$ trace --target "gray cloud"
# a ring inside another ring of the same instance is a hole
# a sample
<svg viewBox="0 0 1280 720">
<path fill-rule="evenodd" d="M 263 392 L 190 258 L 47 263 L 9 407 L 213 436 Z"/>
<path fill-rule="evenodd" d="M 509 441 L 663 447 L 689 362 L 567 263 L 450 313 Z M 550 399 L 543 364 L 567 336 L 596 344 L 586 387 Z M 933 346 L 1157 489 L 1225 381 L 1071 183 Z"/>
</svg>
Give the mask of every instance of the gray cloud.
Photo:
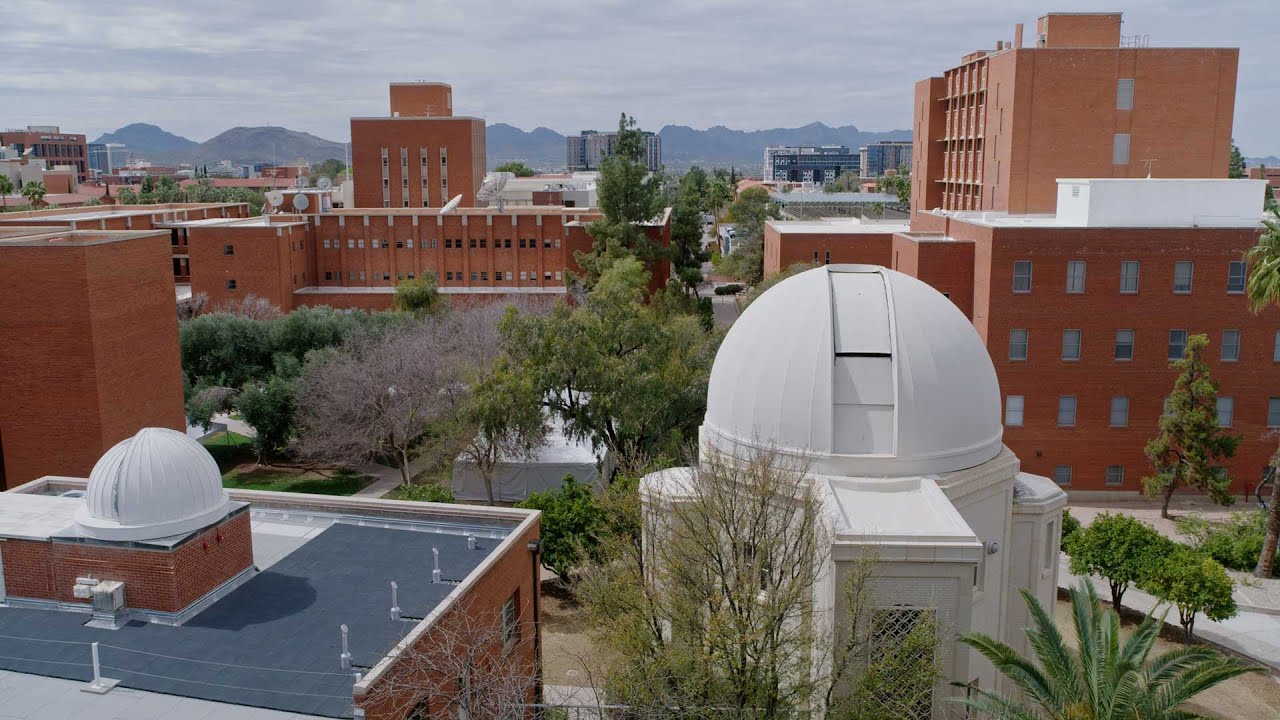
<svg viewBox="0 0 1280 720">
<path fill-rule="evenodd" d="M 347 137 L 349 116 L 385 114 L 387 82 L 428 78 L 454 84 L 456 111 L 529 129 L 541 125 L 565 132 L 612 125 L 621 110 L 635 114 L 646 129 L 675 124 L 753 129 L 820 121 L 877 130 L 910 127 L 912 83 L 954 65 L 962 54 L 1012 37 L 1014 22 L 1034 23 L 1035 16 L 1049 10 L 1114 10 L 1113 2 L 1070 0 L 1037 7 L 1013 0 L 842 2 L 807 0 L 508 0 L 272 3 L 231 1 L 103 2 L 99 0 L 8 0 L 6 32 L 0 45 L 0 125 L 55 124 L 92 135 L 132 122 L 149 122 L 200 141 L 234 125 L 280 124 L 340 141 Z M 1149 34 L 1153 46 L 1240 46 L 1235 134 L 1247 155 L 1280 153 L 1274 120 L 1280 113 L 1273 44 L 1266 31 L 1280 21 L 1280 4 L 1269 0 L 1131 0 L 1125 8 L 1125 34 Z"/>
</svg>

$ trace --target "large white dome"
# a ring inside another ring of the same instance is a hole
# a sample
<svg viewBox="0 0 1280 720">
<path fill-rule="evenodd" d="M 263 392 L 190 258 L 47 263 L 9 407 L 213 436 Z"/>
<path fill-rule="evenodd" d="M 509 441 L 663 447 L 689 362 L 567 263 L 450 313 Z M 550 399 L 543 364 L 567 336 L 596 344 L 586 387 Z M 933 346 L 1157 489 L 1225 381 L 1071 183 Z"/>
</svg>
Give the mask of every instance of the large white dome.
<svg viewBox="0 0 1280 720">
<path fill-rule="evenodd" d="M 1002 434 L 999 385 L 988 352 L 971 323 L 949 299 L 918 279 L 877 266 L 833 265 L 806 271 L 775 285 L 752 304 L 733 325 L 719 349 L 711 373 L 703 439 L 722 452 L 741 456 L 751 448 L 772 448 L 781 453 L 809 460 L 813 472 L 839 476 L 895 477 L 956 471 L 986 462 L 1000 453 Z"/>
<path fill-rule="evenodd" d="M 77 529 L 82 535 L 100 539 L 125 541 L 156 539 L 191 532 L 220 520 L 232 509 L 216 464 L 204 446 L 183 433 L 164 428 L 144 428 L 135 435 L 116 444 L 102 456 L 91 471 L 84 504 L 76 513 Z"/>
</svg>

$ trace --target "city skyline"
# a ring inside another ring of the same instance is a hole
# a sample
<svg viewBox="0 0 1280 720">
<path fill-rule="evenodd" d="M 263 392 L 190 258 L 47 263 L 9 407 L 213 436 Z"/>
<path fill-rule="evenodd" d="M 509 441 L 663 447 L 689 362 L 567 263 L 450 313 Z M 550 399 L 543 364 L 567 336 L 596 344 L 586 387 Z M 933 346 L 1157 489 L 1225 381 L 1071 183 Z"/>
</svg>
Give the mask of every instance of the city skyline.
<svg viewBox="0 0 1280 720">
<path fill-rule="evenodd" d="M 448 81 L 468 98 L 465 113 L 529 130 L 542 125 L 568 135 L 585 128 L 610 129 L 622 110 L 636 116 L 642 127 L 655 131 L 668 124 L 753 130 L 820 122 L 877 131 L 910 128 L 912 83 L 956 62 L 962 53 L 1012 39 L 1013 25 L 1052 11 L 1124 11 L 1124 34 L 1149 36 L 1151 47 L 1237 47 L 1241 50 L 1234 136 L 1247 157 L 1280 153 L 1280 142 L 1271 140 L 1267 120 L 1280 112 L 1280 100 L 1268 75 L 1270 57 L 1261 28 L 1259 8 L 1241 0 L 1217 5 L 1142 0 L 1119 7 L 1090 0 L 1027 6 L 1009 1 L 965 8 L 917 0 L 876 8 L 876 14 L 806 2 L 782 9 L 762 3 L 706 2 L 640 9 L 616 2 L 588 6 L 555 2 L 527 8 L 489 1 L 458 7 L 442 4 L 390 4 L 375 18 L 349 4 L 327 3 L 297 18 L 292 8 L 231 3 L 215 18 L 202 17 L 200 8 L 140 4 L 109 8 L 86 2 L 21 0 L 13 10 L 22 17 L 57 17 L 58 22 L 16 25 L 0 55 L 22 71 L 0 78 L 0 93 L 8 109 L 0 125 L 54 124 L 93 137 L 134 122 L 147 122 L 200 142 L 232 126 L 278 125 L 339 141 L 348 139 L 348 117 L 385 113 L 385 82 L 422 79 Z M 805 54 L 769 52 L 784 16 L 791 27 L 806 27 Z M 538 22 L 548 16 L 572 18 L 569 23 Z M 520 72 L 531 64 L 542 68 L 536 73 Z"/>
</svg>

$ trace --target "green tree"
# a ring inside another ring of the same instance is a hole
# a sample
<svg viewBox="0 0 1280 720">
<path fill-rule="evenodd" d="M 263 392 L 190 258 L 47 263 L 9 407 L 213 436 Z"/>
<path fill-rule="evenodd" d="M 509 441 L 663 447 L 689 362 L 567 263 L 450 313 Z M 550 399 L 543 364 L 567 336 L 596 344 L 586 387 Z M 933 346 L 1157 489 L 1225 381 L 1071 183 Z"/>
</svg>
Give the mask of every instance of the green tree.
<svg viewBox="0 0 1280 720">
<path fill-rule="evenodd" d="M 1249 273 L 1246 288 L 1250 308 L 1255 314 L 1270 306 L 1280 307 L 1280 212 L 1272 201 L 1271 208 L 1272 217 L 1263 220 L 1263 230 L 1256 245 L 1250 249 L 1246 255 Z M 1267 530 L 1263 546 L 1254 574 L 1259 577 L 1270 578 L 1274 572 L 1273 564 L 1280 532 L 1280 446 L 1271 457 L 1273 473 L 1272 491 L 1269 500 Z"/>
<path fill-rule="evenodd" d="M 1245 178 L 1245 160 L 1239 148 L 1233 139 L 1231 143 L 1228 170 L 1228 177 L 1234 179 Z"/>
<path fill-rule="evenodd" d="M 799 273 L 816 267 L 814 263 L 801 262 L 795 263 L 780 271 L 772 274 L 755 285 L 748 291 L 743 306 L 743 310 L 757 300 L 762 294 L 782 281 Z"/>
<path fill-rule="evenodd" d="M 1159 599 L 1175 606 L 1179 613 L 1179 621 L 1184 631 L 1184 641 L 1188 643 L 1192 640 L 1195 618 L 1200 614 L 1215 621 L 1228 619 L 1238 614 L 1232 591 L 1234 583 L 1221 564 L 1211 558 L 1188 548 L 1179 546 L 1150 568 L 1139 586 Z"/>
<path fill-rule="evenodd" d="M 399 311 L 420 317 L 437 311 L 443 307 L 445 300 L 438 290 L 437 279 L 434 273 L 423 272 L 419 278 L 400 280 L 395 290 L 393 299 L 394 307 Z"/>
<path fill-rule="evenodd" d="M 590 485 L 578 483 L 572 475 L 565 475 L 560 488 L 531 494 L 515 507 L 541 510 L 542 564 L 567 582 L 571 577 L 571 573 L 592 557 L 605 521 L 604 511 L 597 505 L 593 489 Z"/>
<path fill-rule="evenodd" d="M 276 374 L 264 382 L 248 382 L 236 399 L 236 405 L 244 419 L 255 430 L 254 447 L 260 461 L 263 457 L 282 455 L 287 449 L 294 433 L 294 402 L 296 379 Z"/>
<path fill-rule="evenodd" d="M 38 208 L 43 203 L 43 199 L 47 193 L 44 183 L 40 181 L 32 181 L 24 184 L 21 190 L 21 195 L 28 200 L 30 205 L 34 208 Z"/>
<path fill-rule="evenodd" d="M 635 256 L 645 263 L 654 263 L 664 256 L 663 248 L 646 235 L 641 226 L 658 217 L 662 210 L 662 173 L 649 173 L 646 162 L 646 139 L 633 118 L 623 113 L 619 121 L 618 135 L 611 154 L 601 161 L 598 195 L 602 218 L 589 224 L 588 231 L 594 242 L 589 252 L 577 252 L 574 257 L 585 272 L 580 279 L 589 289 L 611 263 L 623 257 Z"/>
<path fill-rule="evenodd" d="M 1122 636 L 1118 613 L 1101 605 L 1091 585 L 1085 582 L 1070 591 L 1075 644 L 1068 645 L 1048 612 L 1027 590 L 1020 590 L 1033 620 L 1026 631 L 1035 657 L 1025 657 L 1003 642 L 981 633 L 967 633 L 959 639 L 983 655 L 1022 692 L 1019 697 L 967 685 L 969 696 L 956 700 L 987 716 L 1000 720 L 1134 720 L 1184 720 L 1195 716 L 1183 706 L 1198 694 L 1236 676 L 1260 670 L 1205 647 L 1182 648 L 1151 658 L 1164 620 L 1149 614 L 1127 638 Z"/>
<path fill-rule="evenodd" d="M 844 171 L 832 181 L 823 184 L 822 188 L 824 192 L 830 193 L 843 192 L 849 192 L 856 193 L 861 192 L 862 181 L 859 173 L 852 171 Z"/>
<path fill-rule="evenodd" d="M 474 465 L 484 481 L 489 504 L 497 504 L 494 481 L 498 467 L 503 461 L 521 461 L 533 458 L 545 442 L 548 429 L 539 391 L 532 378 L 512 370 L 509 360 L 500 357 L 488 372 L 481 375 L 479 381 L 472 383 L 465 403 L 453 419 L 461 438 L 462 449 L 460 455 Z"/>
<path fill-rule="evenodd" d="M 1167 518 L 1170 501 L 1177 489 L 1183 485 L 1205 492 L 1217 503 L 1227 505 L 1235 501 L 1230 489 L 1231 480 L 1221 462 L 1233 456 L 1241 440 L 1241 436 L 1228 435 L 1218 426 L 1216 406 L 1217 384 L 1202 356 L 1209 339 L 1204 334 L 1188 337 L 1184 358 L 1170 363 L 1171 368 L 1180 371 L 1168 400 L 1167 410 L 1159 422 L 1160 434 L 1146 444 L 1145 453 L 1154 470 L 1153 474 L 1143 478 L 1143 489 L 1149 497 L 1162 496 L 1162 517 Z"/>
<path fill-rule="evenodd" d="M 767 220 L 780 218 L 780 213 L 776 204 L 771 201 L 767 190 L 762 187 L 751 187 L 741 192 L 728 211 L 728 219 L 735 224 L 735 247 L 733 252 L 722 261 L 721 270 L 748 284 L 758 283 L 763 277 L 763 243 L 764 227 Z"/>
<path fill-rule="evenodd" d="M 702 248 L 703 227 L 701 211 L 703 201 L 698 188 L 698 176 L 691 172 L 685 175 L 680 182 L 672 215 L 671 246 L 669 250 L 673 273 L 682 284 L 687 293 L 696 294 L 697 287 L 703 281 L 702 264 L 710 257 Z"/>
<path fill-rule="evenodd" d="M 895 173 L 882 175 L 877 181 L 877 192 L 896 194 L 899 203 L 906 204 L 910 202 L 911 190 L 911 180 L 906 168 L 902 167 Z"/>
<path fill-rule="evenodd" d="M 116 198 L 119 203 L 123 205 L 130 205 L 139 204 L 140 200 L 139 195 L 134 189 L 127 187 L 120 187 L 117 192 Z"/>
<path fill-rule="evenodd" d="M 500 165 L 495 168 L 495 172 L 508 172 L 512 173 L 518 177 L 528 177 L 536 175 L 536 171 L 531 168 L 521 161 L 511 161 Z"/>
<path fill-rule="evenodd" d="M 706 192 L 705 211 L 711 213 L 718 221 L 722 211 L 733 199 L 733 191 L 724 178 L 718 176 L 709 182 Z"/>
<path fill-rule="evenodd" d="M 1082 530 L 1082 525 L 1078 519 L 1073 516 L 1068 508 L 1064 508 L 1062 512 L 1062 526 L 1060 544 L 1060 551 L 1066 552 L 1073 536 Z"/>
<path fill-rule="evenodd" d="M 344 162 L 335 158 L 330 158 L 311 165 L 309 172 L 309 176 L 313 181 L 317 180 L 321 177 L 327 177 L 332 181 L 336 181 L 339 175 L 345 173 L 347 169 Z"/>
<path fill-rule="evenodd" d="M 707 383 L 719 336 L 705 331 L 695 315 L 667 315 L 642 302 L 649 276 L 638 259 L 625 257 L 609 267 L 580 305 L 558 304 L 547 314 L 520 313 L 509 310 L 501 325 L 501 344 L 514 372 L 533 379 L 547 409 L 561 419 L 568 434 L 600 443 L 612 451 L 623 467 L 631 467 L 638 458 L 678 453 L 685 443 L 693 440 L 705 408 Z"/>
<path fill-rule="evenodd" d="M 0 203 L 2 203 L 3 211 L 7 211 L 7 196 L 13 192 L 14 188 L 11 178 L 7 175 L 0 175 Z"/>
<path fill-rule="evenodd" d="M 1154 562 L 1158 561 L 1161 554 L 1168 551 L 1169 542 L 1150 526 L 1129 516 L 1102 514 L 1086 527 L 1073 533 L 1065 548 L 1070 557 L 1070 571 L 1079 576 L 1096 575 L 1107 581 L 1111 594 L 1112 607 L 1119 609 L 1124 595 L 1129 586 L 1140 581 Z"/>
</svg>

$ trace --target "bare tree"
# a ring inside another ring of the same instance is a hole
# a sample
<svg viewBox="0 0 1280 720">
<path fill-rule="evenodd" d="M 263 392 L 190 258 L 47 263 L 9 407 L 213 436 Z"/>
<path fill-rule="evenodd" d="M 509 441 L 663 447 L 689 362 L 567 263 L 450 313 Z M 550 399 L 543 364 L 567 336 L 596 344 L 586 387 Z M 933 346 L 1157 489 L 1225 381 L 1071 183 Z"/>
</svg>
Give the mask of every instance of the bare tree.
<svg viewBox="0 0 1280 720">
<path fill-rule="evenodd" d="M 281 318 L 284 314 L 280 308 L 265 298 L 252 294 L 248 294 L 242 298 L 222 303 L 215 308 L 216 311 L 235 315 L 255 320 L 271 320 Z"/>
<path fill-rule="evenodd" d="M 362 708 L 376 708 L 380 717 L 453 717 L 479 719 L 519 718 L 528 716 L 524 709 L 537 701 L 537 655 L 536 640 L 530 623 L 521 623 L 521 617 L 532 617 L 528 602 L 519 607 L 509 604 L 494 612 L 481 611 L 472 603 L 465 601 L 452 609 L 416 642 L 391 652 L 389 665 L 358 701 Z"/>
<path fill-rule="evenodd" d="M 194 294 L 185 301 L 177 304 L 178 320 L 187 320 L 199 315 L 204 311 L 208 304 L 209 298 L 206 292 L 201 291 Z"/>
</svg>

